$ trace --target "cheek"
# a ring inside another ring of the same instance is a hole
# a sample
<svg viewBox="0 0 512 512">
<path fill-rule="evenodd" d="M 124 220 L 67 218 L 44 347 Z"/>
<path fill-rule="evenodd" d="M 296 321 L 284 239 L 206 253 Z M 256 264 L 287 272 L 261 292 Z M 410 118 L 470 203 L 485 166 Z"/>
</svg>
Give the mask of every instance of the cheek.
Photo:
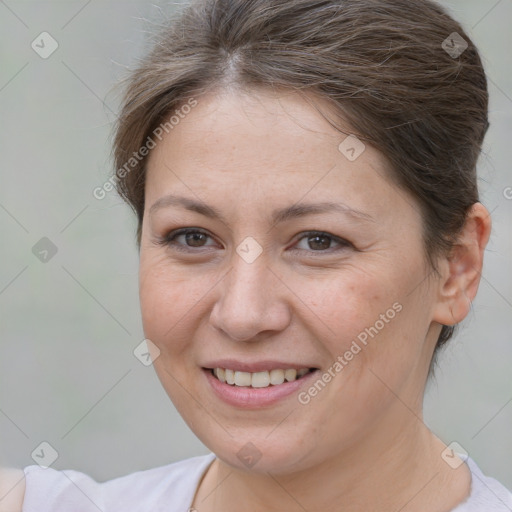
<svg viewBox="0 0 512 512">
<path fill-rule="evenodd" d="M 414 293 L 410 295 L 412 279 L 406 276 L 419 274 L 387 265 L 384 271 L 376 269 L 343 269 L 333 278 L 317 281 L 303 280 L 295 290 L 314 314 L 309 324 L 315 338 L 321 340 L 333 364 L 340 355 L 343 359 L 343 378 L 336 380 L 339 384 L 347 377 L 352 382 L 376 378 L 367 370 L 373 369 L 377 375 L 385 376 L 390 383 L 405 378 L 408 369 L 419 354 L 429 322 L 427 305 Z"/>
<path fill-rule="evenodd" d="M 186 329 L 187 324 L 195 313 L 196 308 L 200 306 L 200 301 L 208 287 L 204 280 L 191 278 L 177 268 L 173 268 L 163 258 L 147 256 L 141 257 L 139 276 L 139 293 L 143 326 L 146 337 L 153 341 L 162 351 L 179 350 L 184 344 Z"/>
<path fill-rule="evenodd" d="M 335 276 L 331 275 L 322 280 L 313 279 L 296 280 L 294 288 L 299 296 L 315 314 L 319 339 L 334 338 L 337 351 L 347 349 L 347 345 L 369 326 L 374 324 L 379 319 L 379 315 L 391 308 L 397 297 L 393 292 L 387 277 L 383 278 L 357 269 L 341 269 Z"/>
</svg>

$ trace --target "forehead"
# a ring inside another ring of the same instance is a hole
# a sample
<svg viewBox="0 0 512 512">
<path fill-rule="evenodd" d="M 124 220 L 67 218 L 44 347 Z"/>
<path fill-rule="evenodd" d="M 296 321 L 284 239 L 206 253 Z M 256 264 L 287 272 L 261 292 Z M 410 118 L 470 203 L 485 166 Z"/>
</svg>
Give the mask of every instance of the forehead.
<svg viewBox="0 0 512 512">
<path fill-rule="evenodd" d="M 327 112 L 327 105 L 324 100 L 288 91 L 277 92 L 265 89 L 257 89 L 253 91 L 222 90 L 196 98 L 197 104 L 187 115 L 182 115 L 179 121 L 164 137 L 172 145 L 185 145 L 188 149 L 191 145 L 198 157 L 210 155 L 212 147 L 221 144 L 223 149 L 232 148 L 226 157 L 236 155 L 237 150 L 243 148 L 245 155 L 249 149 L 249 139 L 254 151 L 255 161 L 259 160 L 277 149 L 284 152 L 290 158 L 288 147 L 295 151 L 299 141 L 304 149 L 311 148 L 320 140 L 330 139 L 333 145 L 340 137 L 340 133 L 327 123 L 318 111 L 319 106 Z"/>
<path fill-rule="evenodd" d="M 195 106 L 191 108 L 178 107 L 166 117 L 173 119 L 172 125 L 168 123 L 165 133 L 161 130 L 163 137 L 150 154 L 147 167 L 149 172 L 165 163 L 182 163 L 185 156 L 190 164 L 206 167 L 211 166 L 218 170 L 229 169 L 231 163 L 236 163 L 241 174 L 240 164 L 254 172 L 266 170 L 273 173 L 287 165 L 298 171 L 316 162 L 315 168 L 321 169 L 326 162 L 333 163 L 341 157 L 339 145 L 351 133 L 350 126 L 331 111 L 326 100 L 311 94 L 299 94 L 288 90 L 276 91 L 260 88 L 252 91 L 220 90 L 194 99 Z M 386 168 L 386 159 L 371 148 L 366 154 L 366 163 Z M 336 117 L 337 129 L 325 118 L 332 120 Z M 360 148 L 365 146 L 359 141 Z"/>
<path fill-rule="evenodd" d="M 335 118 L 327 102 L 319 98 L 286 91 L 257 90 L 247 93 L 232 90 L 213 93 L 197 98 L 195 106 L 174 116 L 178 120 L 151 152 L 147 166 L 146 195 L 149 206 L 165 193 L 179 192 L 192 196 L 216 198 L 218 205 L 227 199 L 232 203 L 237 199 L 246 201 L 257 200 L 263 205 L 286 198 L 300 201 L 302 197 L 313 200 L 344 200 L 356 209 L 370 208 L 375 215 L 381 210 L 387 208 L 393 194 L 402 193 L 390 180 L 387 161 L 382 154 L 369 145 L 350 137 L 350 127 L 339 120 L 341 131 L 330 124 L 324 116 L 331 120 Z M 353 151 L 347 154 L 347 144 Z"/>
</svg>

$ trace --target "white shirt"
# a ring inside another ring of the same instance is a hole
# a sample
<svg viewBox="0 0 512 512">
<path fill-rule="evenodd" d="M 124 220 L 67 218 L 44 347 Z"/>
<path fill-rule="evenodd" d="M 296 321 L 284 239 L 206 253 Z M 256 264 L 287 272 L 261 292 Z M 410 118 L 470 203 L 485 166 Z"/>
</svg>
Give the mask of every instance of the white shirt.
<svg viewBox="0 0 512 512">
<path fill-rule="evenodd" d="M 97 482 L 86 474 L 73 470 L 57 470 L 34 465 L 25 467 L 26 489 L 22 512 L 188 512 L 191 507 L 199 482 L 216 456 L 212 453 L 207 455 L 195 457 L 160 467 L 136 472 L 101 483 Z M 452 512 L 512 512 L 512 493 L 494 479 L 483 475 L 474 461 L 469 457 L 466 462 L 472 474 L 472 482 L 470 495 L 466 501 L 455 508 Z"/>
</svg>

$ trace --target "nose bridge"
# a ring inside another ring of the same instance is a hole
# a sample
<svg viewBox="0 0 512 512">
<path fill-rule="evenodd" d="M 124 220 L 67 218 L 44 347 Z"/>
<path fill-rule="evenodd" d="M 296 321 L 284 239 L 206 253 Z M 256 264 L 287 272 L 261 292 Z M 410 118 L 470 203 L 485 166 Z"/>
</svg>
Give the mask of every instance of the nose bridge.
<svg viewBox="0 0 512 512">
<path fill-rule="evenodd" d="M 278 331 L 284 329 L 289 322 L 289 312 L 283 295 L 284 289 L 270 267 L 271 263 L 262 253 L 255 257 L 254 248 L 249 240 L 245 246 L 243 241 L 233 255 L 231 269 L 220 284 L 220 294 L 212 310 L 211 317 L 212 324 L 233 339 L 241 341 L 250 340 L 257 337 L 261 331 Z"/>
</svg>

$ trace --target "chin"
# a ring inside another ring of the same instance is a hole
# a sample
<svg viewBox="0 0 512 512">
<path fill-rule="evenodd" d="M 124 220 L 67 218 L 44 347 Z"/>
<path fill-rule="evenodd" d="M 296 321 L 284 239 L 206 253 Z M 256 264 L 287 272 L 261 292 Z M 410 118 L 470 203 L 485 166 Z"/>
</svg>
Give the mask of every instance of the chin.
<svg viewBox="0 0 512 512">
<path fill-rule="evenodd" d="M 314 463 L 309 457 L 305 450 L 301 438 L 297 432 L 297 439 L 288 438 L 288 443 L 284 444 L 280 438 L 271 439 L 267 431 L 261 435 L 251 435 L 250 431 L 243 435 L 230 437 L 226 432 L 222 432 L 222 442 L 218 436 L 212 438 L 210 429 L 208 439 L 196 432 L 199 439 L 221 460 L 226 464 L 239 470 L 264 474 L 269 473 L 276 474 L 286 474 L 305 469 Z M 298 452 L 298 447 L 302 447 L 302 451 Z M 309 451 L 313 450 L 312 446 Z"/>
</svg>

